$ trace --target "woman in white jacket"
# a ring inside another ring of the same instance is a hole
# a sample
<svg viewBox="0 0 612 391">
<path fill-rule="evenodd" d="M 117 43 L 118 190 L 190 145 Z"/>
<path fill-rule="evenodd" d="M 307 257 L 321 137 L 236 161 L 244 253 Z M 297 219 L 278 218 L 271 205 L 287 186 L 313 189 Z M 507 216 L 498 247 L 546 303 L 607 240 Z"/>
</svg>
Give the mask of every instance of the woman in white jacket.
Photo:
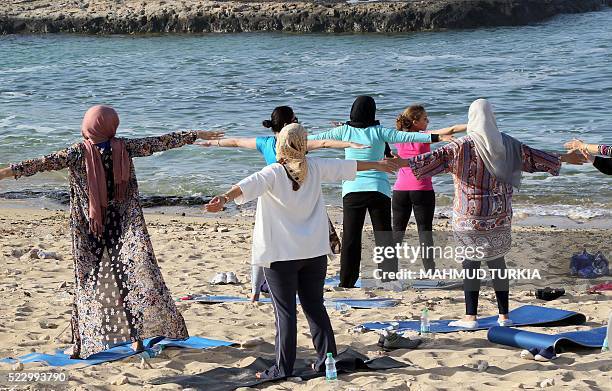
<svg viewBox="0 0 612 391">
<path fill-rule="evenodd" d="M 224 194 L 213 198 L 205 209 L 210 212 L 218 212 L 232 199 L 239 205 L 258 198 L 252 248 L 252 264 L 264 267 L 264 273 L 269 286 L 275 313 L 276 337 L 276 365 L 258 374 L 259 378 L 291 377 L 295 361 L 297 340 L 296 292 L 309 325 L 318 358 L 314 365 L 315 371 L 324 371 L 326 353 L 337 354 L 332 327 L 324 305 L 323 289 L 327 266 L 327 256 L 330 252 L 328 222 L 320 183 L 354 179 L 356 171 L 373 169 L 392 173 L 397 167 L 394 161 L 369 162 L 334 159 L 307 158 L 307 132 L 301 125 L 294 123 L 284 127 L 278 136 L 277 145 L 277 163 L 268 166 L 241 181 Z"/>
</svg>

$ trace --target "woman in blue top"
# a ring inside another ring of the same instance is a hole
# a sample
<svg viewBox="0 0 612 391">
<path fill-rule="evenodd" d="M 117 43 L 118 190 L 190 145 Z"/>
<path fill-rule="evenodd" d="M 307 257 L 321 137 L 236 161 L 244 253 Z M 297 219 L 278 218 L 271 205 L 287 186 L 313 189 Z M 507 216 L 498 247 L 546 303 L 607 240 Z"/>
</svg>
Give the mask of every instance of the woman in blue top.
<svg viewBox="0 0 612 391">
<path fill-rule="evenodd" d="M 205 140 L 196 144 L 206 147 L 230 147 L 250 149 L 257 149 L 263 156 L 267 165 L 276 163 L 276 145 L 277 135 L 284 126 L 293 123 L 297 123 L 298 119 L 290 106 L 279 106 L 274 109 L 269 120 L 264 120 L 262 123 L 264 127 L 272 129 L 273 135 L 267 136 L 260 136 L 253 138 L 227 138 L 216 140 Z M 369 147 L 357 143 L 332 140 L 309 140 L 307 147 L 308 151 L 324 148 L 336 148 L 340 149 L 349 148 L 363 149 Z"/>
<path fill-rule="evenodd" d="M 233 147 L 251 149 L 256 149 L 261 153 L 265 160 L 267 165 L 273 164 L 277 162 L 276 153 L 276 146 L 277 136 L 283 127 L 292 123 L 297 123 L 298 119 L 290 106 L 279 106 L 274 109 L 269 120 L 264 120 L 262 123 L 264 127 L 271 128 L 274 134 L 269 136 L 261 136 L 253 138 L 229 138 L 217 140 L 206 140 L 196 144 L 207 147 L 215 146 L 222 147 Z M 368 146 L 352 142 L 339 141 L 335 140 L 314 140 L 307 143 L 307 147 L 308 151 L 323 148 L 353 148 L 358 149 L 369 148 Z M 252 271 L 252 286 L 251 301 L 258 301 L 264 279 L 262 268 L 253 266 Z M 330 230 L 330 242 L 333 253 L 339 253 L 340 241 L 330 220 L 329 224 Z"/>
<path fill-rule="evenodd" d="M 393 240 L 391 220 L 391 187 L 386 173 L 374 171 L 363 171 L 358 173 L 355 180 L 343 182 L 343 233 L 341 254 L 340 287 L 353 288 L 359 276 L 361 253 L 361 240 L 366 211 L 369 213 L 374 231 L 376 246 L 393 247 Z M 326 139 L 353 142 L 371 146 L 369 149 L 346 149 L 344 159 L 363 161 L 378 161 L 384 158 L 385 143 L 401 143 L 414 142 L 429 143 L 448 140 L 452 137 L 433 134 L 402 132 L 381 126 L 375 118 L 376 106 L 374 99 L 369 96 L 358 96 L 352 106 L 349 122 L 325 132 L 307 137 L 309 141 Z M 387 281 L 395 280 L 393 273 L 398 270 L 397 258 L 394 256 L 385 258 L 381 265 L 382 273 L 376 273 L 374 277 Z"/>
</svg>

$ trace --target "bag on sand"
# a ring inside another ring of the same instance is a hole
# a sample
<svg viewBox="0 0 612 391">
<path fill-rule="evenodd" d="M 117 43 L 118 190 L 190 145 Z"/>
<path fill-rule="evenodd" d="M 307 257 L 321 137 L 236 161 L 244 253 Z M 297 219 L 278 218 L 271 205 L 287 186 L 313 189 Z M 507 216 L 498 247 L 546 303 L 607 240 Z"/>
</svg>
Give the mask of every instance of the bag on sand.
<svg viewBox="0 0 612 391">
<path fill-rule="evenodd" d="M 607 276 L 609 273 L 609 265 L 608 261 L 602 253 L 598 251 L 595 255 L 588 253 L 585 249 L 583 252 L 574 254 L 571 258 L 570 265 L 570 274 L 573 276 L 577 276 L 583 278 L 596 278 L 602 276 Z"/>
</svg>

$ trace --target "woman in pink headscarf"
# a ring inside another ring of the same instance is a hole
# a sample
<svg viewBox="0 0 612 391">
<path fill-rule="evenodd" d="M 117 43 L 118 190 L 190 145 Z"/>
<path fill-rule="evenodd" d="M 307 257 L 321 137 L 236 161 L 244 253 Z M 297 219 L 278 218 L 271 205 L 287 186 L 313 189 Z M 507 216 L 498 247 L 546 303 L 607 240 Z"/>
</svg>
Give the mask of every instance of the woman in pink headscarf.
<svg viewBox="0 0 612 391">
<path fill-rule="evenodd" d="M 193 143 L 197 139 L 219 139 L 222 133 L 197 131 L 171 133 L 162 136 L 136 139 L 115 138 L 120 119 L 112 107 L 95 105 L 86 112 L 82 125 L 83 141 L 61 151 L 40 158 L 23 161 L 0 170 L 0 178 L 30 176 L 40 172 L 70 168 L 70 222 L 75 272 L 75 291 L 72 318 L 73 358 L 85 358 L 126 341 L 132 341 L 134 350 L 141 350 L 143 339 L 159 336 L 181 339 L 189 337 L 186 326 L 166 286 L 157 263 L 139 202 L 138 187 L 132 162 L 133 157 L 149 156 L 153 153 Z"/>
</svg>

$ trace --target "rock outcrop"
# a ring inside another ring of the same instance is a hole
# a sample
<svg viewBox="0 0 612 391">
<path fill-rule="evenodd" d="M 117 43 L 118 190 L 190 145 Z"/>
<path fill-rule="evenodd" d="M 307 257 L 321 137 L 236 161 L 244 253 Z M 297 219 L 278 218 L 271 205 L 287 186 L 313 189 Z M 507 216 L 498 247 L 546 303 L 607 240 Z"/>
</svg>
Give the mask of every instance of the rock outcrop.
<svg viewBox="0 0 612 391">
<path fill-rule="evenodd" d="M 235 1 L 163 0 L 146 1 L 128 0 L 6 0 L 0 6 L 0 34 L 29 33 L 139 34 L 148 33 L 191 33 L 268 31 L 341 33 L 346 32 L 400 32 L 443 29 L 456 29 L 508 25 L 521 25 L 541 21 L 561 13 L 579 13 L 599 10 L 612 4 L 612 0 L 438 0 L 350 3 L 334 1 L 330 2 Z"/>
</svg>

